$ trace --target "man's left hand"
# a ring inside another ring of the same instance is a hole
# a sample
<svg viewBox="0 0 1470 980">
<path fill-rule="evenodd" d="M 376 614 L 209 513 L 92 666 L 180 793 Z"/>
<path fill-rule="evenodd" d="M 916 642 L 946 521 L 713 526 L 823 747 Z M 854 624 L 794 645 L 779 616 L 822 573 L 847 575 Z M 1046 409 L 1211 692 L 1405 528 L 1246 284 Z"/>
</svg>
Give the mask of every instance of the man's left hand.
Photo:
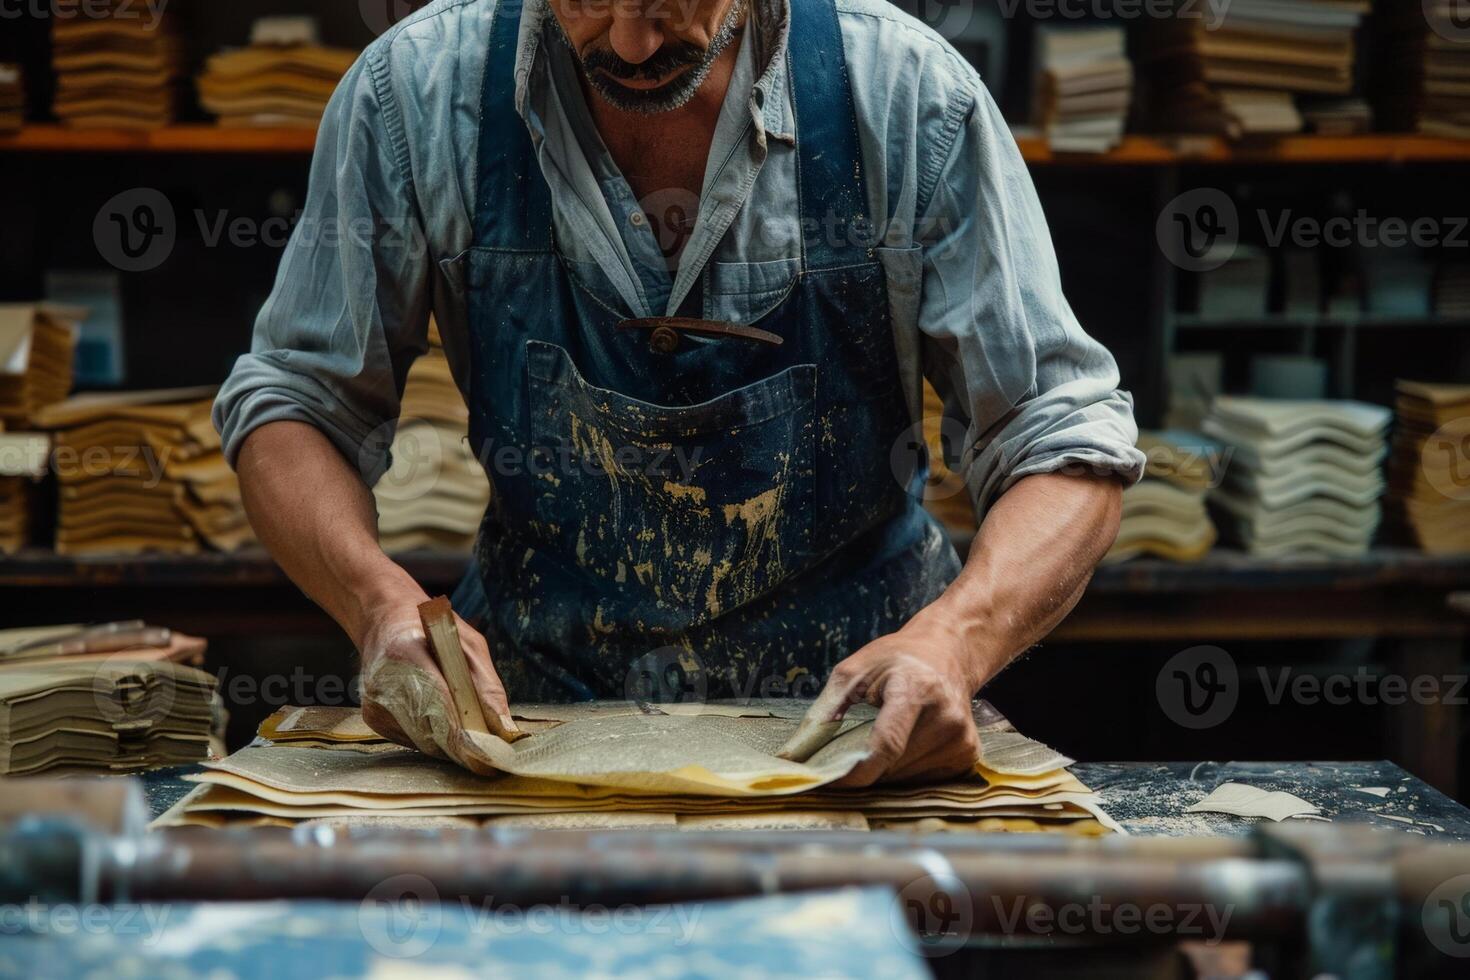
<svg viewBox="0 0 1470 980">
<path fill-rule="evenodd" d="M 879 782 L 919 782 L 946 779 L 971 771 L 978 757 L 979 743 L 971 707 L 971 698 L 980 685 L 973 659 L 961 637 L 938 621 L 940 617 L 921 614 L 897 632 L 875 640 L 838 664 L 802 725 L 825 723 L 840 719 L 851 705 L 866 701 L 880 709 L 870 735 L 870 754 L 834 787 L 864 787 Z"/>
</svg>

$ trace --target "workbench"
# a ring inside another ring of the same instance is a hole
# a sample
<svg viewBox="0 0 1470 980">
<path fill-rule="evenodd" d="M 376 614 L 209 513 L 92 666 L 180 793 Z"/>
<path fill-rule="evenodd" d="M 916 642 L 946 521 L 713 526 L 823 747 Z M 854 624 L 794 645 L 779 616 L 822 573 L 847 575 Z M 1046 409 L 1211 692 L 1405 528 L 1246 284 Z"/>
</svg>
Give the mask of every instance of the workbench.
<svg viewBox="0 0 1470 980">
<path fill-rule="evenodd" d="M 1099 567 L 1079 605 L 1048 639 L 1050 645 L 1072 642 L 1131 644 L 1153 641 L 1189 646 L 1250 640 L 1375 638 L 1383 642 L 1386 668 L 1401 677 L 1464 675 L 1470 620 L 1463 607 L 1470 590 L 1470 555 L 1437 556 L 1390 547 L 1349 559 L 1261 559 L 1219 548 L 1197 563 L 1183 564 L 1144 559 Z M 70 557 L 30 550 L 0 561 L 0 585 L 23 588 L 26 600 L 21 608 L 7 609 L 4 625 L 36 625 L 74 620 L 82 607 L 93 621 L 140 618 L 214 640 L 243 637 L 341 636 L 335 624 L 297 590 L 264 551 L 186 556 Z M 1383 753 L 1451 796 L 1459 796 L 1460 738 L 1465 719 L 1460 705 L 1443 699 L 1397 710 Z M 396 557 L 430 595 L 451 592 L 466 570 L 465 556 L 430 552 Z"/>
<path fill-rule="evenodd" d="M 1326 818 L 1347 824 L 1363 824 L 1429 838 L 1470 842 L 1470 810 L 1391 762 L 1176 762 L 1164 763 L 1130 762 L 1126 763 L 1077 763 L 1069 767 L 1083 783 L 1102 796 L 1104 808 L 1132 835 L 1150 837 L 1245 836 L 1263 821 L 1217 814 L 1182 812 L 1222 783 L 1234 781 L 1292 793 L 1318 806 Z M 196 785 L 180 778 L 197 767 L 178 767 L 146 773 L 142 778 L 150 812 L 158 816 Z M 1382 797 L 1359 790 L 1374 787 L 1389 791 Z"/>
<path fill-rule="evenodd" d="M 197 976 L 214 971 L 261 978 L 448 975 L 666 975 L 855 976 L 1102 976 L 1174 980 L 1205 975 L 1238 976 L 1253 962 L 1274 978 L 1330 975 L 1346 978 L 1460 976 L 1470 945 L 1453 916 L 1470 894 L 1470 846 L 1470 811 L 1390 763 L 1194 763 L 1078 763 L 1072 768 L 1131 834 L 1088 841 L 1055 834 L 966 834 L 464 830 L 180 828 L 107 842 L 36 820 L 0 835 L 0 883 L 10 895 L 40 879 L 49 883 L 30 926 L 0 923 L 12 938 L 0 945 L 0 974 Z M 1332 822 L 1264 822 L 1181 811 L 1227 780 L 1293 792 L 1317 804 Z M 157 815 L 188 788 L 185 766 L 142 776 L 146 809 Z M 56 912 L 72 901 L 103 920 L 103 928 L 59 930 Z"/>
</svg>

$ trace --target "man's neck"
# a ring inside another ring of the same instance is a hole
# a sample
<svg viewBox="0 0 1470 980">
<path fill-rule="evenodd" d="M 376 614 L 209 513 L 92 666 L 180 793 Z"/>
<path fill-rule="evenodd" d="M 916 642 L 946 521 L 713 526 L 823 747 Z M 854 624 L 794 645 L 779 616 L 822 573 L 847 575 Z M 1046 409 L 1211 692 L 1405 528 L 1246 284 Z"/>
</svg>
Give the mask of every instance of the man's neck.
<svg viewBox="0 0 1470 980">
<path fill-rule="evenodd" d="M 717 58 L 702 85 L 688 102 L 676 109 L 650 114 L 621 110 L 605 100 L 582 78 L 583 94 L 596 127 L 618 167 L 640 200 L 652 192 L 676 187 L 699 195 L 706 159 L 734 71 L 743 39 L 737 39 Z"/>
</svg>

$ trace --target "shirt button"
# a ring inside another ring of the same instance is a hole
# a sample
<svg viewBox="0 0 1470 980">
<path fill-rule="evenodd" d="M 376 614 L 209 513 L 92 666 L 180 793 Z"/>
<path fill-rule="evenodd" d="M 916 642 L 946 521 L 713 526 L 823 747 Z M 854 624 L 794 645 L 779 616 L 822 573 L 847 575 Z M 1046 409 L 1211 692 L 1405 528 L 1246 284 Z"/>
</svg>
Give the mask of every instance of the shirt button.
<svg viewBox="0 0 1470 980">
<path fill-rule="evenodd" d="M 679 334 L 673 328 L 666 326 L 659 326 L 653 330 L 649 342 L 651 350 L 657 353 L 667 354 L 672 353 L 678 348 L 680 341 Z"/>
<path fill-rule="evenodd" d="M 636 210 L 630 214 L 629 219 L 630 223 L 636 227 L 642 227 L 645 222 L 645 214 L 640 210 Z"/>
</svg>

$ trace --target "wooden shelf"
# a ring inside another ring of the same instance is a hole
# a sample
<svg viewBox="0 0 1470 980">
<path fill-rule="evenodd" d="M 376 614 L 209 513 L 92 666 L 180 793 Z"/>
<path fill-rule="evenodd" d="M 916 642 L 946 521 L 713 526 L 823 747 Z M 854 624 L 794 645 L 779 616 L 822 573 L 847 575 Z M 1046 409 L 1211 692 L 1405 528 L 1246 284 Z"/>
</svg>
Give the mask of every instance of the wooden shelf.
<svg viewBox="0 0 1470 980">
<path fill-rule="evenodd" d="M 1128 135 L 1117 148 L 1103 155 L 1053 153 L 1041 136 L 1022 136 L 1017 139 L 1025 159 L 1032 164 L 1128 166 L 1153 166 L 1198 164 L 1227 165 L 1446 162 L 1470 162 L 1470 141 L 1405 134 L 1375 134 L 1346 137 L 1329 137 L 1303 134 L 1267 140 L 1233 143 L 1217 137 Z"/>
<path fill-rule="evenodd" d="M 313 152 L 316 135 L 315 129 L 292 128 L 282 129 L 226 128 L 206 124 L 178 125 L 152 130 L 75 129 L 59 125 L 39 124 L 25 127 L 17 134 L 0 135 L 0 153 L 106 153 L 251 154 L 304 155 Z"/>
<path fill-rule="evenodd" d="M 1470 141 L 1401 134 L 1379 134 L 1349 137 L 1293 136 L 1273 140 L 1233 144 L 1213 136 L 1127 136 L 1119 147 L 1104 155 L 1053 153 L 1042 137 L 1033 134 L 1017 137 L 1024 159 L 1035 165 L 1084 166 L 1158 166 L 1195 164 L 1246 165 L 1357 163 L 1470 162 Z M 147 131 L 74 129 L 54 124 L 33 124 L 12 135 L 0 135 L 0 153 L 169 153 L 192 154 L 310 154 L 316 142 L 313 129 L 230 129 L 207 124 L 185 124 Z"/>
</svg>

